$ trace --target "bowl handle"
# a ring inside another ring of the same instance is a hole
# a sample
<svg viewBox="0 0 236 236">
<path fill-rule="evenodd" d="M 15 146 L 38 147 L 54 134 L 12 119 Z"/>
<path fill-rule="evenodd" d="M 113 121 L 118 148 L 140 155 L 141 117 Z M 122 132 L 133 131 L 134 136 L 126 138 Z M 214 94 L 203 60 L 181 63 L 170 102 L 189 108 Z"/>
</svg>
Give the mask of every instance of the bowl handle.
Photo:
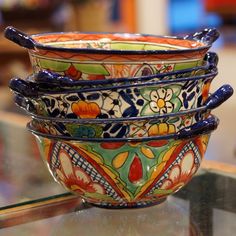
<svg viewBox="0 0 236 236">
<path fill-rule="evenodd" d="M 30 36 L 23 32 L 11 26 L 9 26 L 5 29 L 4 34 L 5 38 L 6 38 L 23 47 L 29 49 L 35 49 L 36 43 L 34 39 Z"/>
<path fill-rule="evenodd" d="M 232 96 L 234 91 L 232 87 L 230 85 L 226 84 L 217 89 L 213 94 L 211 94 L 205 102 L 206 110 L 211 110 L 219 106 L 227 100 Z"/>
<path fill-rule="evenodd" d="M 27 112 L 34 112 L 35 114 L 36 110 L 36 109 L 32 102 L 30 101 L 26 98 L 19 94 L 15 94 L 14 99 L 15 104 L 19 106 L 19 107 L 23 109 Z"/>
<path fill-rule="evenodd" d="M 191 137 L 211 132 L 217 128 L 219 123 L 219 119 L 216 117 L 212 115 L 210 117 L 204 120 L 198 122 L 191 126 L 181 129 L 178 133 L 177 138 L 180 139 L 184 139 L 191 138 Z"/>
<path fill-rule="evenodd" d="M 211 69 L 217 66 L 219 61 L 219 57 L 218 57 L 217 53 L 213 52 L 207 52 L 204 59 L 206 61 L 209 63 L 209 69 Z"/>
<path fill-rule="evenodd" d="M 35 82 L 37 82 L 39 84 L 54 84 L 58 86 L 59 85 L 63 86 L 65 85 L 74 84 L 75 82 L 74 80 L 66 76 L 63 76 L 57 73 L 46 70 L 42 70 L 35 74 L 34 80 L 35 78 Z M 81 81 L 78 82 L 81 83 Z"/>
<path fill-rule="evenodd" d="M 219 31 L 215 28 L 207 28 L 199 32 L 194 32 L 196 33 L 190 34 L 185 36 L 184 39 L 194 40 L 202 42 L 206 44 L 210 45 L 216 41 L 219 37 L 220 35 Z"/>
<path fill-rule="evenodd" d="M 28 81 L 23 80 L 19 78 L 15 77 L 16 78 L 12 78 L 9 83 L 9 88 L 15 92 L 27 97 L 37 97 L 38 95 L 38 89 L 35 83 L 32 83 Z"/>
</svg>

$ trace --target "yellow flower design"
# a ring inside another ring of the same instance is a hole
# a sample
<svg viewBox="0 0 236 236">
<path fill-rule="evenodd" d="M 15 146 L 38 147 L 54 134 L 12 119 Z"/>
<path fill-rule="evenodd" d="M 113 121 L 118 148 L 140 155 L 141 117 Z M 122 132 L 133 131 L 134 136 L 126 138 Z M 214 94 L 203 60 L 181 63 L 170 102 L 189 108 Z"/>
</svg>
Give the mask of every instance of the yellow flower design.
<svg viewBox="0 0 236 236">
<path fill-rule="evenodd" d="M 174 125 L 172 124 L 162 123 L 158 123 L 160 124 L 154 124 L 149 128 L 148 133 L 149 136 L 153 136 L 167 134 L 171 134 L 176 132 L 176 129 Z"/>
<path fill-rule="evenodd" d="M 171 102 L 171 98 L 173 97 L 173 92 L 170 88 L 164 89 L 165 88 L 160 88 L 160 89 L 152 91 L 150 94 L 150 99 L 151 99 L 150 103 L 150 107 L 153 112 L 158 113 L 168 113 L 172 111 L 173 111 L 174 106 L 173 105 Z"/>
</svg>

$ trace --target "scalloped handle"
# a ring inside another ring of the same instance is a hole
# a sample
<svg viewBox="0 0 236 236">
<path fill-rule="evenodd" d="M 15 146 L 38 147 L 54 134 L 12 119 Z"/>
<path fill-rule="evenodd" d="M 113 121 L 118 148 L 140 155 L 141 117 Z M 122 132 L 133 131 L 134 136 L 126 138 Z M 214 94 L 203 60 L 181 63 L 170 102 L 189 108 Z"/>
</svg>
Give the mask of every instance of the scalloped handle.
<svg viewBox="0 0 236 236">
<path fill-rule="evenodd" d="M 30 36 L 23 32 L 11 26 L 9 26 L 5 29 L 4 34 L 5 38 L 6 38 L 15 43 L 25 48 L 30 49 L 35 49 L 36 45 L 36 43 L 34 39 Z"/>
<path fill-rule="evenodd" d="M 215 28 L 207 28 L 199 32 L 194 32 L 196 33 L 190 34 L 185 36 L 184 39 L 194 40 L 202 42 L 206 44 L 210 45 L 216 41 L 219 37 L 220 35 L 219 31 Z"/>
<path fill-rule="evenodd" d="M 17 78 L 12 78 L 9 83 L 9 88 L 15 92 L 27 97 L 37 97 L 38 95 L 38 89 L 35 83 L 32 83 L 21 79 L 16 77 Z"/>
<path fill-rule="evenodd" d="M 218 57 L 217 53 L 213 52 L 207 52 L 204 59 L 206 61 L 209 63 L 209 69 L 211 69 L 217 66 L 219 61 L 219 57 Z"/>
<path fill-rule="evenodd" d="M 48 83 L 57 85 L 67 85 L 74 84 L 75 82 L 74 80 L 66 76 L 63 76 L 57 73 L 46 70 L 41 70 L 36 74 L 34 78 L 35 78 L 35 82 L 39 83 L 40 84 L 48 84 Z M 81 81 L 78 82 L 81 83 Z"/>
<path fill-rule="evenodd" d="M 186 128 L 180 130 L 178 136 L 178 138 L 183 139 L 191 138 L 191 137 L 199 135 L 206 133 L 210 133 L 211 132 L 217 128 L 219 123 L 219 119 L 218 118 L 214 116 L 210 116 L 210 117 L 204 120 L 198 122 L 193 125 Z"/>
<path fill-rule="evenodd" d="M 19 106 L 19 107 L 23 109 L 27 112 L 36 112 L 36 109 L 32 102 L 27 99 L 21 95 L 19 94 L 15 94 L 14 96 L 14 100 L 15 104 Z"/>
<path fill-rule="evenodd" d="M 230 85 L 226 84 L 217 89 L 213 94 L 212 94 L 209 96 L 205 103 L 206 108 L 207 110 L 211 110 L 219 106 L 227 100 L 233 95 L 234 91 L 232 87 Z"/>
</svg>

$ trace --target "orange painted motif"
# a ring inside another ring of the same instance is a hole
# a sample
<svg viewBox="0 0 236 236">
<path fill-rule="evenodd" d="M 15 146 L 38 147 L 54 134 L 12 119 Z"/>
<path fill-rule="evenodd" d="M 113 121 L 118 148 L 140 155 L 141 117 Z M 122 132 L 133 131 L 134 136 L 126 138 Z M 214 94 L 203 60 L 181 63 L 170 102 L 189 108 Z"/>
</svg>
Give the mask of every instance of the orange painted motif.
<svg viewBox="0 0 236 236">
<path fill-rule="evenodd" d="M 92 102 L 78 101 L 80 102 L 74 103 L 73 103 L 71 108 L 74 114 L 81 118 L 96 118 L 100 113 L 100 109 L 98 105 L 96 103 Z"/>
</svg>

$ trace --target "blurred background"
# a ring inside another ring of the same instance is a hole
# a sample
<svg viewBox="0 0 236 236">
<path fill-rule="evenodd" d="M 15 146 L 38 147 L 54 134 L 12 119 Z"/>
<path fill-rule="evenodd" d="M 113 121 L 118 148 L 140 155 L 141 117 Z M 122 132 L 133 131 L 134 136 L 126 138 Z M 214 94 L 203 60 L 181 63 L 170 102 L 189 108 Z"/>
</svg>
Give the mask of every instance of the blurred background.
<svg viewBox="0 0 236 236">
<path fill-rule="evenodd" d="M 211 91 L 216 90 L 221 84 L 229 83 L 236 89 L 236 81 L 234 69 L 236 68 L 236 0 L 144 0 L 71 0 L 66 1 L 48 0 L 0 0 L 0 110 L 0 206 L 25 200 L 59 193 L 63 191 L 58 184 L 53 183 L 41 161 L 34 139 L 30 133 L 26 131 L 25 125 L 29 119 L 23 112 L 14 105 L 11 93 L 8 88 L 8 82 L 14 75 L 23 78 L 31 73 L 31 69 L 27 51 L 7 40 L 3 36 L 4 28 L 10 24 L 28 33 L 36 33 L 52 31 L 89 31 L 132 32 L 165 35 L 183 35 L 201 30 L 206 27 L 216 27 L 221 32 L 221 36 L 212 49 L 218 53 L 220 59 L 219 64 L 219 74 L 212 84 Z M 236 93 L 232 98 L 213 112 L 220 118 L 220 125 L 217 131 L 213 133 L 207 153 L 205 158 L 236 164 L 236 109 Z"/>
</svg>

